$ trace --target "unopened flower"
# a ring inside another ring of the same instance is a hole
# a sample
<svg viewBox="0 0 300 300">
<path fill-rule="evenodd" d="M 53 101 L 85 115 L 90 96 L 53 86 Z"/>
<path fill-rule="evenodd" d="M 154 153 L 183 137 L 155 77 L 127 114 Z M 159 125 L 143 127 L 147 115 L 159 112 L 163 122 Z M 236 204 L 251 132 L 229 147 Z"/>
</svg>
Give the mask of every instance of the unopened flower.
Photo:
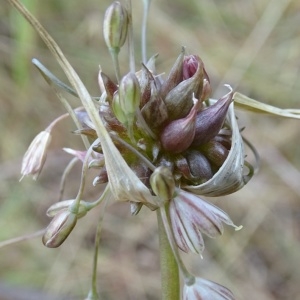
<svg viewBox="0 0 300 300">
<path fill-rule="evenodd" d="M 198 145 L 204 144 L 213 138 L 219 132 L 223 125 L 226 117 L 228 108 L 232 100 L 233 95 L 233 91 L 230 86 L 230 92 L 221 98 L 214 104 L 198 112 L 196 119 L 196 123 L 195 136 L 193 141 L 193 145 L 197 146 Z"/>
<path fill-rule="evenodd" d="M 66 239 L 72 231 L 76 224 L 78 216 L 74 213 L 70 212 L 68 208 L 64 209 L 63 209 L 56 214 L 48 226 L 44 235 L 43 236 L 42 240 L 44 245 L 50 248 L 55 248 L 60 246 Z"/>
<path fill-rule="evenodd" d="M 176 242 L 179 248 L 185 252 L 192 252 L 201 254 L 204 249 L 204 244 L 202 234 L 203 233 L 212 238 L 222 234 L 223 232 L 223 223 L 232 226 L 237 230 L 239 227 L 235 226 L 227 214 L 219 208 L 195 195 L 185 191 L 180 190 L 175 198 L 170 202 L 169 211 L 172 228 Z"/>
<path fill-rule="evenodd" d="M 55 215 L 68 208 L 73 204 L 75 200 L 73 199 L 69 200 L 60 201 L 55 203 L 49 207 L 46 213 L 48 217 L 54 217 Z M 84 201 L 80 201 L 79 207 L 77 215 L 77 218 L 81 218 L 81 217 L 85 216 L 88 211 L 87 204 L 88 203 Z"/>
<path fill-rule="evenodd" d="M 119 90 L 119 97 L 120 107 L 125 115 L 125 119 L 127 124 L 125 124 L 126 127 L 131 126 L 132 126 L 137 108 L 139 107 L 140 101 L 140 86 L 138 81 L 136 75 L 132 73 L 129 73 L 123 77 L 120 83 Z"/>
<path fill-rule="evenodd" d="M 34 139 L 31 143 L 23 158 L 21 172 L 22 176 L 20 180 L 25 176 L 32 175 L 34 180 L 36 180 L 40 173 L 46 160 L 48 147 L 50 143 L 51 139 L 51 135 L 50 131 L 46 130 L 39 133 Z"/>
<path fill-rule="evenodd" d="M 174 193 L 175 189 L 175 182 L 172 174 L 169 168 L 168 168 L 164 166 L 157 167 L 150 177 L 150 184 L 153 191 L 162 201 L 164 203 L 169 200 L 173 198 Z"/>
<path fill-rule="evenodd" d="M 107 45 L 109 49 L 115 49 L 116 52 L 119 52 L 119 49 L 125 44 L 128 28 L 128 23 L 129 23 L 127 10 L 125 8 L 119 1 L 114 1 L 107 9 L 104 18 L 103 28 L 104 38 Z"/>
<path fill-rule="evenodd" d="M 189 148 L 192 143 L 194 139 L 196 126 L 196 122 L 195 121 L 197 113 L 198 107 L 198 99 L 186 117 L 172 121 L 165 127 L 161 134 L 160 138 L 163 149 L 172 153 L 180 153 L 184 151 Z"/>
<path fill-rule="evenodd" d="M 234 300 L 235 298 L 231 291 L 225 287 L 215 282 L 204 279 L 197 277 L 194 282 L 190 285 L 186 284 L 184 285 L 183 294 L 183 300 Z"/>
</svg>

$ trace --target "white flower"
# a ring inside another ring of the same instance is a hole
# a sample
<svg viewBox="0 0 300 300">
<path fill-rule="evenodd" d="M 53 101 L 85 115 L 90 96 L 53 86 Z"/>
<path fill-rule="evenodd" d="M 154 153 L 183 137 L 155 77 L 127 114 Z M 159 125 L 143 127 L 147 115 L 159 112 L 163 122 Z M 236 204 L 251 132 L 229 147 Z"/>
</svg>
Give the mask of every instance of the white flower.
<svg viewBox="0 0 300 300">
<path fill-rule="evenodd" d="M 42 169 L 46 159 L 47 154 L 47 150 L 51 140 L 51 133 L 48 131 L 42 131 L 37 135 L 31 143 L 23 158 L 21 172 L 22 176 L 20 180 L 22 180 L 24 176 L 32 175 L 34 180 L 36 180 L 40 173 Z"/>
<path fill-rule="evenodd" d="M 170 203 L 169 210 L 170 218 L 175 240 L 179 248 L 185 252 L 191 251 L 198 254 L 203 252 L 204 248 L 204 244 L 202 234 L 203 233 L 212 238 L 222 234 L 223 232 L 223 223 L 233 226 L 236 230 L 240 228 L 235 225 L 227 214 L 219 208 L 195 195 L 180 189 L 178 194 Z"/>
<path fill-rule="evenodd" d="M 194 283 L 190 285 L 186 284 L 184 285 L 183 294 L 183 300 L 235 300 L 234 296 L 230 290 L 223 286 L 214 282 L 200 278 L 196 278 Z"/>
</svg>

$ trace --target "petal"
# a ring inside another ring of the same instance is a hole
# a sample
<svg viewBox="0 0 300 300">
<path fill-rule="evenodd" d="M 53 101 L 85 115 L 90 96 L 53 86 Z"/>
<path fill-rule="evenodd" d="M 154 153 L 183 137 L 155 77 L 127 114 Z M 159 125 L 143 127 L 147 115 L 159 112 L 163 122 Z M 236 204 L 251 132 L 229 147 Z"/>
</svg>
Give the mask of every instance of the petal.
<svg viewBox="0 0 300 300">
<path fill-rule="evenodd" d="M 195 282 L 191 285 L 187 285 L 187 283 L 184 287 L 183 294 L 183 300 L 234 300 L 235 298 L 231 291 L 225 287 L 221 285 L 211 281 L 200 278 L 196 278 Z"/>
</svg>

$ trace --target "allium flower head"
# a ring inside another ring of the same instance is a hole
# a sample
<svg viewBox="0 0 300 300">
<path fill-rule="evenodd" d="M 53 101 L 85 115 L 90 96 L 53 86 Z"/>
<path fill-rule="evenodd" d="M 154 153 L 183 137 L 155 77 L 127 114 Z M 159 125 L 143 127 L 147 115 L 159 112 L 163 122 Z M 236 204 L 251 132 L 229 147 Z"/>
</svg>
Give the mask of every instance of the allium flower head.
<svg viewBox="0 0 300 300">
<path fill-rule="evenodd" d="M 144 205 L 151 210 L 156 210 L 173 254 L 186 282 L 183 292 L 183 300 L 232 300 L 233 296 L 229 290 L 215 283 L 189 275 L 181 261 L 177 247 L 186 252 L 190 251 L 201 254 L 204 248 L 202 233 L 213 238 L 223 233 L 223 223 L 237 228 L 226 213 L 196 195 L 214 197 L 230 194 L 244 186 L 253 174 L 253 169 L 245 160 L 243 141 L 235 116 L 232 87 L 225 85 L 229 90 L 224 96 L 217 100 L 210 98 L 212 91 L 209 78 L 203 62 L 197 54 L 187 55 L 184 47 L 166 77 L 156 72 L 156 55 L 147 61 L 146 51 L 142 51 L 143 62 L 136 72 L 133 44 L 131 5 L 129 0 L 126 7 L 116 1 L 106 10 L 103 27 L 104 39 L 111 54 L 116 78 L 116 82 L 100 69 L 98 80 L 101 94 L 93 99 L 74 70 L 53 40 L 38 26 L 41 35 L 61 65 L 76 92 L 69 88 L 65 90 L 79 97 L 83 105 L 83 109 L 73 111 L 69 105 L 65 105 L 78 128 L 73 132 L 82 135 L 86 150 L 64 149 L 82 162 L 82 176 L 76 199 L 62 201 L 50 207 L 48 214 L 53 217 L 43 237 L 43 243 L 48 247 L 58 247 L 65 241 L 77 223 L 77 219 L 85 216 L 88 211 L 101 203 L 102 199 L 129 202 L 132 215 L 136 215 Z M 36 179 L 44 164 L 51 135 L 47 130 L 40 133 L 33 141 L 23 159 L 22 176 L 30 174 Z M 104 184 L 105 188 L 98 200 L 91 202 L 81 201 L 89 168 L 98 168 L 98 174 L 92 181 L 93 186 Z M 118 57 L 121 48 L 128 38 L 130 71 L 121 74 Z M 53 82 L 60 82 L 39 66 L 40 71 Z M 40 24 L 33 17 L 29 17 L 33 25 Z M 65 170 L 70 170 L 71 162 Z M 144 1 L 147 10 L 148 1 Z M 145 48 L 144 40 L 141 48 Z M 97 232 L 96 239 L 101 236 Z M 195 278 L 188 282 L 187 278 Z"/>
</svg>

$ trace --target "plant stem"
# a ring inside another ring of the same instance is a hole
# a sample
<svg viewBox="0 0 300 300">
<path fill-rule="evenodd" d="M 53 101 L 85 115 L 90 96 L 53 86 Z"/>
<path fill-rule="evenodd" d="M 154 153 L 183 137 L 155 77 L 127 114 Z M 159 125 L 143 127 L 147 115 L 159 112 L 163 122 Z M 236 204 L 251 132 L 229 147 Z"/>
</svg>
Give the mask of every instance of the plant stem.
<svg viewBox="0 0 300 300">
<path fill-rule="evenodd" d="M 160 253 L 161 280 L 162 284 L 161 283 L 162 289 L 162 295 L 161 300 L 180 300 L 180 289 L 179 272 L 177 262 L 175 258 L 166 233 L 159 209 L 157 211 L 158 231 L 159 235 Z"/>
</svg>

